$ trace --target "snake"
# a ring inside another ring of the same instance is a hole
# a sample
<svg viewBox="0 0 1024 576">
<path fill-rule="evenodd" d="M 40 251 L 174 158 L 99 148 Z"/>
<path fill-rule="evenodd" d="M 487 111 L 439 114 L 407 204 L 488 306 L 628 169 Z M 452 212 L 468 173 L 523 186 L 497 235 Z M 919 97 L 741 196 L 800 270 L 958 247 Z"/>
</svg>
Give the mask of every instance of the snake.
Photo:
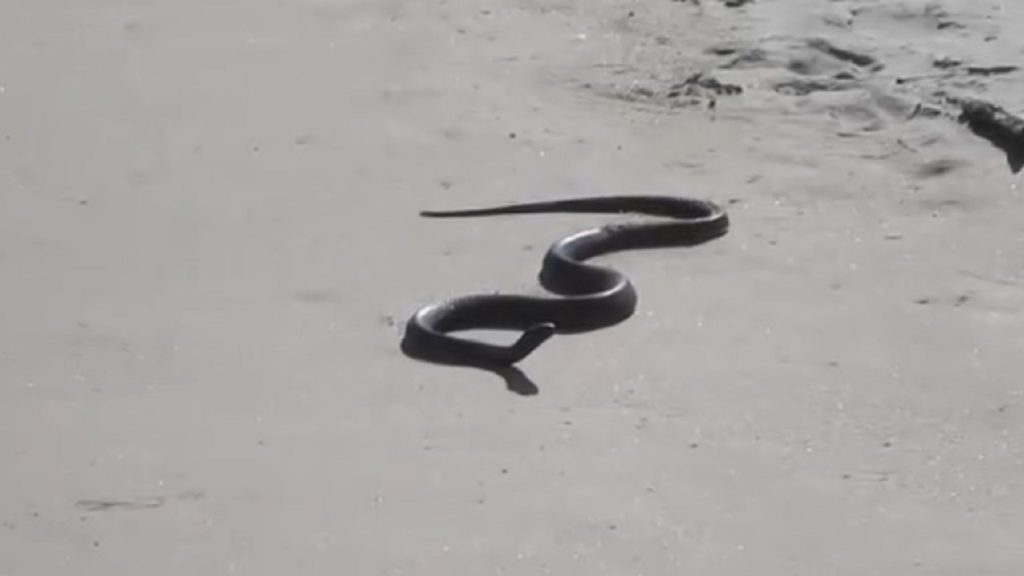
<svg viewBox="0 0 1024 576">
<path fill-rule="evenodd" d="M 450 218 L 549 213 L 629 214 L 651 216 L 659 219 L 612 223 L 583 230 L 557 240 L 546 250 L 538 278 L 542 286 L 556 297 L 513 294 L 476 294 L 453 297 L 419 308 L 406 323 L 401 345 L 407 356 L 436 363 L 496 368 L 509 367 L 522 361 L 555 334 L 575 334 L 613 326 L 632 316 L 638 303 L 637 292 L 629 278 L 614 269 L 587 262 L 590 258 L 626 250 L 667 247 L 694 246 L 725 235 L 729 227 L 728 215 L 719 205 L 709 200 L 672 196 L 632 195 L 628 196 L 592 196 L 509 204 L 485 208 L 420 211 L 420 217 Z M 475 329 L 511 330 L 522 332 L 513 344 L 505 345 L 468 339 L 455 333 Z"/>
</svg>

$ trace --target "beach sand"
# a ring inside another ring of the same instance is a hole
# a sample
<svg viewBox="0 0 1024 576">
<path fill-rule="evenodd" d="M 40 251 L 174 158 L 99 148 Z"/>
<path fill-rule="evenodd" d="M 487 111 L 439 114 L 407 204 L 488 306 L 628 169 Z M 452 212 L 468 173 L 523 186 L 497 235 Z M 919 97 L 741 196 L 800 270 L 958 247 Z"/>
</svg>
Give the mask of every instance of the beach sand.
<svg viewBox="0 0 1024 576">
<path fill-rule="evenodd" d="M 368 574 L 807 575 L 1010 575 L 1024 572 L 1024 354 L 1024 229 L 1020 180 L 1001 151 L 957 121 L 956 98 L 981 98 L 1024 114 L 1024 71 L 1019 71 L 1024 4 L 1007 0 L 512 1 L 76 2 L 41 0 L 0 7 L 0 454 L 7 461 L 0 500 L 0 575 Z M 622 253 L 600 259 L 629 275 L 641 296 L 636 315 L 618 327 L 550 340 L 522 364 L 520 378 L 412 361 L 398 350 L 404 322 L 419 307 L 449 296 L 493 291 L 534 293 L 542 254 L 552 240 L 612 218 L 564 214 L 432 221 L 417 212 L 594 194 L 675 194 L 711 199 L 729 209 L 730 234 L 697 248 Z"/>
</svg>

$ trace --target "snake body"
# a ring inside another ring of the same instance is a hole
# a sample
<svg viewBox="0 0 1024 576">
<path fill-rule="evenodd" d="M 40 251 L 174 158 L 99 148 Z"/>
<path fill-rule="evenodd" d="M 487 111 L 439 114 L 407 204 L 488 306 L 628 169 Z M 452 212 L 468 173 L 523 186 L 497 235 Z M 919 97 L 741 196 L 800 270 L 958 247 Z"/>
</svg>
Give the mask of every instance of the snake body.
<svg viewBox="0 0 1024 576">
<path fill-rule="evenodd" d="M 542 286 L 561 298 L 520 295 L 483 294 L 462 296 L 421 308 L 406 323 L 402 349 L 412 357 L 440 363 L 492 367 L 512 366 L 522 360 L 553 335 L 585 332 L 614 325 L 630 317 L 636 308 L 637 294 L 629 278 L 612 269 L 587 263 L 588 258 L 629 249 L 697 245 L 726 234 L 729 224 L 727 214 L 717 205 L 709 201 L 667 196 L 599 196 L 506 205 L 489 208 L 421 212 L 420 216 L 438 218 L 562 212 L 587 213 L 634 213 L 668 218 L 661 221 L 617 223 L 585 230 L 555 241 L 546 252 L 539 277 Z M 516 342 L 507 346 L 471 340 L 451 333 L 471 329 L 518 330 L 522 332 Z"/>
</svg>

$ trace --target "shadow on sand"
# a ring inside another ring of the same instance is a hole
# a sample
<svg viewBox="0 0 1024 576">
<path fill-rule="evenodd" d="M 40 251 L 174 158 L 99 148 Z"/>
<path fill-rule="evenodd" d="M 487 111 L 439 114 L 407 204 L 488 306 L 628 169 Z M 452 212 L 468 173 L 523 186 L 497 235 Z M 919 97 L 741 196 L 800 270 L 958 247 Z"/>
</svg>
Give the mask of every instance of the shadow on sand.
<svg viewBox="0 0 1024 576">
<path fill-rule="evenodd" d="M 478 363 L 472 363 L 455 359 L 445 361 L 430 357 L 417 351 L 414 345 L 409 344 L 407 340 L 403 339 L 401 346 L 402 353 L 412 359 L 432 364 L 453 367 L 472 368 L 490 372 L 502 378 L 509 391 L 522 396 L 530 396 L 539 394 L 539 387 L 524 372 L 515 366 L 493 365 Z"/>
</svg>

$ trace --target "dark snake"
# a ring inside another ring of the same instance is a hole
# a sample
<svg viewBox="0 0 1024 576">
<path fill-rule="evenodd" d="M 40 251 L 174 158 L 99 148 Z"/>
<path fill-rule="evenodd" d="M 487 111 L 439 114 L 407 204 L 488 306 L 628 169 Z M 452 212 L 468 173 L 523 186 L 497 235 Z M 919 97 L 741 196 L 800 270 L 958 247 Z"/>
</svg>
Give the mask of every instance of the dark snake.
<svg viewBox="0 0 1024 576">
<path fill-rule="evenodd" d="M 623 250 L 665 247 L 694 246 L 724 235 L 729 227 L 728 215 L 715 203 L 703 200 L 666 196 L 601 196 L 507 205 L 489 208 L 421 212 L 420 216 L 437 218 L 542 213 L 634 213 L 668 218 L 660 221 L 615 223 L 582 231 L 556 241 L 545 254 L 539 280 L 543 287 L 562 298 L 520 295 L 484 294 L 461 296 L 421 308 L 406 323 L 401 349 L 410 357 L 439 363 L 488 367 L 506 367 L 520 362 L 553 335 L 585 332 L 618 324 L 634 314 L 638 295 L 628 277 L 612 269 L 585 263 L 589 258 Z M 461 338 L 450 333 L 473 329 L 522 330 L 515 343 L 505 346 Z"/>
</svg>

